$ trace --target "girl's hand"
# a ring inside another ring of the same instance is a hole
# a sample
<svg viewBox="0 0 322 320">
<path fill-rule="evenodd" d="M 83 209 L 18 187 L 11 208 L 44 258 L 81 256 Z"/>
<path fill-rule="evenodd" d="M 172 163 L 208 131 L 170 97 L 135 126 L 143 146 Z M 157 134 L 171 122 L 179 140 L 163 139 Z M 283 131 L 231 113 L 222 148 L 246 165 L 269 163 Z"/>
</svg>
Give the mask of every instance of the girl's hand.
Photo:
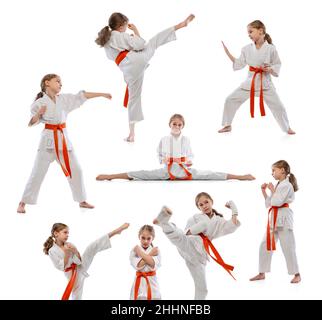
<svg viewBox="0 0 322 320">
<path fill-rule="evenodd" d="M 226 52 L 227 55 L 230 54 L 229 50 L 228 49 L 224 43 L 225 42 L 221 41 L 225 52 Z"/>
<path fill-rule="evenodd" d="M 65 246 L 65 248 L 75 254 L 77 254 L 77 248 L 75 246 L 70 243 L 66 243 Z"/>
<path fill-rule="evenodd" d="M 159 252 L 158 247 L 153 247 L 149 254 L 149 255 L 153 256 L 157 256 Z"/>
<path fill-rule="evenodd" d="M 261 67 L 264 72 L 266 72 L 271 73 L 272 69 L 270 65 L 269 64 L 265 64 Z"/>
<path fill-rule="evenodd" d="M 103 93 L 102 96 L 103 97 L 111 100 L 112 99 L 112 95 L 108 93 Z"/>
<path fill-rule="evenodd" d="M 48 106 L 44 105 L 42 106 L 41 106 L 37 113 L 38 113 L 38 116 L 41 117 L 46 111 L 47 107 Z"/>
<path fill-rule="evenodd" d="M 137 28 L 134 24 L 130 23 L 129 22 L 128 27 L 129 29 L 133 31 L 137 30 Z"/>
<path fill-rule="evenodd" d="M 268 185 L 267 183 L 263 183 L 261 186 L 262 191 L 263 190 L 267 190 L 265 189 L 269 186 Z"/>
<path fill-rule="evenodd" d="M 273 184 L 271 183 L 268 184 L 268 188 L 273 194 L 275 192 L 275 188 Z"/>
</svg>

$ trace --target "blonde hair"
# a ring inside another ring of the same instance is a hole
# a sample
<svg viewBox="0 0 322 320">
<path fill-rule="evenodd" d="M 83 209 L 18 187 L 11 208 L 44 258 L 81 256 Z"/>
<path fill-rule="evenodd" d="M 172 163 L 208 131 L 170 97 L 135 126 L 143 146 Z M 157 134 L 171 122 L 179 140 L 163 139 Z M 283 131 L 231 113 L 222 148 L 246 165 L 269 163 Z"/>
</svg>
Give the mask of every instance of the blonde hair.
<svg viewBox="0 0 322 320">
<path fill-rule="evenodd" d="M 202 192 L 198 194 L 197 195 L 195 198 L 195 203 L 198 209 L 200 210 L 198 203 L 201 197 L 205 197 L 211 201 L 213 204 L 213 200 L 212 198 L 209 194 L 205 192 Z M 212 212 L 216 215 L 222 217 L 224 216 L 218 212 L 214 209 L 212 209 Z"/>
<path fill-rule="evenodd" d="M 112 31 L 117 29 L 123 25 L 128 22 L 128 18 L 124 15 L 122 13 L 116 12 L 110 16 L 108 26 L 106 26 L 102 29 L 100 31 L 95 41 L 98 46 L 104 47 L 105 45 L 109 40 L 111 36 Z"/>
<path fill-rule="evenodd" d="M 146 231 L 150 233 L 152 236 L 154 240 L 155 236 L 155 230 L 153 226 L 149 225 L 144 225 L 139 229 L 138 236 L 139 238 L 143 232 Z M 151 245 L 153 248 L 153 245 L 151 241 Z"/>
<path fill-rule="evenodd" d="M 290 165 L 284 160 L 280 160 L 276 162 L 271 166 L 281 169 L 283 168 L 285 172 L 286 176 L 289 176 L 289 180 L 293 187 L 294 191 L 294 192 L 298 191 L 299 187 L 298 186 L 296 177 L 291 172 Z"/>
<path fill-rule="evenodd" d="M 40 84 L 41 90 L 37 95 L 35 99 L 35 101 L 40 98 L 44 97 L 43 96 L 46 91 L 46 81 L 49 81 L 55 78 L 56 78 L 60 77 L 56 74 L 46 74 L 42 79 Z"/>
<path fill-rule="evenodd" d="M 264 24 L 264 23 L 259 20 L 255 20 L 248 24 L 248 26 L 249 26 L 256 29 L 262 29 L 264 34 L 264 40 L 266 40 L 269 44 L 273 44 L 271 36 L 267 33 L 266 32 L 266 28 Z"/>
<path fill-rule="evenodd" d="M 54 234 L 55 232 L 59 232 L 64 229 L 68 228 L 69 227 L 65 224 L 61 223 L 55 223 L 52 227 L 51 232 L 51 236 L 47 238 L 47 239 L 43 245 L 44 246 L 43 251 L 46 255 L 48 255 L 49 249 L 53 246 L 55 242 L 55 238 Z"/>
<path fill-rule="evenodd" d="M 183 127 L 185 126 L 185 122 L 184 117 L 180 114 L 175 114 L 171 116 L 169 122 L 169 126 L 170 126 L 172 122 L 176 119 L 180 119 L 178 120 L 182 121 L 183 125 Z"/>
</svg>

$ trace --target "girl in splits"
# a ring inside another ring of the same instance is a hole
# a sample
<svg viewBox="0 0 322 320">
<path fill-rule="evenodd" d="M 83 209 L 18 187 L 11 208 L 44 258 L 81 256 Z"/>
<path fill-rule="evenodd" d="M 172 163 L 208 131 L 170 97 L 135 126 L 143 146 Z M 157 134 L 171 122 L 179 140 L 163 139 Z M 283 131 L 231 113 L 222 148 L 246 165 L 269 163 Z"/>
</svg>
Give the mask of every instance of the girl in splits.
<svg viewBox="0 0 322 320">
<path fill-rule="evenodd" d="M 254 117 L 254 96 L 259 94 L 260 100 L 260 110 L 261 116 L 265 116 L 264 101 L 266 102 L 281 129 L 288 134 L 296 134 L 290 127 L 288 117 L 285 109 L 278 95 L 271 79 L 271 75 L 277 77 L 279 76 L 281 62 L 276 49 L 272 43 L 272 39 L 266 31 L 265 25 L 260 20 L 256 20 L 247 25 L 248 32 L 250 39 L 254 42 L 242 48 L 241 56 L 238 59 L 234 57 L 223 43 L 224 50 L 229 58 L 233 63 L 233 70 L 239 70 L 243 68 L 247 65 L 249 66 L 249 71 L 247 79 L 232 93 L 226 98 L 224 109 L 222 122 L 223 128 L 218 131 L 220 133 L 232 131 L 232 122 L 236 112 L 241 105 L 250 97 L 250 109 L 251 117 Z"/>
<path fill-rule="evenodd" d="M 247 180 L 253 180 L 255 179 L 251 174 L 241 175 L 237 175 L 218 172 L 214 172 L 209 170 L 197 170 L 192 167 L 192 161 L 193 155 L 191 150 L 189 138 L 180 134 L 186 122 L 181 114 L 174 114 L 170 119 L 169 124 L 171 130 L 170 135 L 162 138 L 159 144 L 158 151 L 159 162 L 165 166 L 163 168 L 154 170 L 143 170 L 117 174 L 102 174 L 97 176 L 96 180 L 111 180 L 115 179 L 142 180 L 226 180 L 230 179 Z"/>
<path fill-rule="evenodd" d="M 135 123 L 143 120 L 143 116 L 141 104 L 141 96 L 144 74 L 145 70 L 148 66 L 150 60 L 158 47 L 176 39 L 176 31 L 187 26 L 194 18 L 194 15 L 190 15 L 182 22 L 161 32 L 154 37 L 147 43 L 141 37 L 139 32 L 134 24 L 130 24 L 128 18 L 124 15 L 120 13 L 114 13 L 110 16 L 108 26 L 105 26 L 98 34 L 96 41 L 98 45 L 104 48 L 108 59 L 113 60 L 120 67 L 127 85 L 124 101 L 124 105 L 128 110 L 128 115 L 130 132 L 128 136 L 125 140 L 129 142 L 134 142 L 135 130 Z M 126 32 L 128 27 L 134 34 L 130 35 Z"/>
<path fill-rule="evenodd" d="M 97 93 L 81 91 L 77 94 L 59 94 L 62 86 L 61 79 L 57 74 L 46 74 L 41 81 L 41 89 L 31 107 L 31 118 L 29 124 L 31 126 L 44 122 L 45 127 L 42 133 L 33 169 L 24 191 L 23 195 L 17 210 L 18 213 L 25 213 L 25 204 L 36 204 L 41 185 L 51 163 L 55 160 L 60 164 L 63 171 L 68 180 L 72 193 L 74 201 L 78 202 L 80 207 L 87 208 L 94 208 L 94 206 L 86 202 L 86 195 L 82 172 L 71 143 L 67 134 L 66 123 L 67 115 L 72 111 L 78 108 L 88 99 L 99 97 L 111 99 L 110 93 Z"/>
<path fill-rule="evenodd" d="M 281 247 L 286 260 L 288 273 L 293 276 L 291 283 L 299 283 L 301 280 L 297 258 L 295 244 L 295 240 L 293 230 L 293 213 L 289 206 L 290 203 L 294 201 L 294 194 L 298 189 L 297 181 L 295 177 L 291 172 L 289 164 L 284 160 L 280 160 L 272 165 L 272 175 L 278 182 L 276 186 L 271 183 L 264 183 L 261 187 L 262 193 L 265 200 L 266 207 L 269 208 L 267 230 L 259 249 L 259 274 L 249 280 L 251 281 L 264 280 L 266 272 L 270 272 L 271 268 L 271 262 L 273 253 L 276 249 L 276 241 L 280 240 Z M 266 191 L 267 187 L 272 194 L 269 196 Z"/>
<path fill-rule="evenodd" d="M 139 231 L 139 235 L 140 245 L 135 246 L 131 251 L 130 256 L 130 260 L 131 264 L 136 271 L 136 276 L 131 291 L 131 300 L 160 300 L 161 296 L 158 282 L 156 274 L 156 270 L 161 266 L 161 256 L 158 247 L 154 247 L 152 242 L 155 237 L 155 231 L 153 227 L 149 225 L 143 225 Z"/>
<path fill-rule="evenodd" d="M 83 291 L 84 282 L 85 278 L 89 276 L 87 272 L 96 254 L 101 251 L 111 248 L 110 238 L 117 234 L 121 234 L 123 230 L 128 228 L 129 224 L 125 223 L 118 228 L 101 237 L 89 245 L 85 250 L 82 257 L 75 246 L 67 241 L 69 236 L 69 230 L 68 226 L 62 223 L 55 223 L 52 227 L 51 234 L 44 244 L 43 252 L 47 255 L 49 255 L 55 267 L 59 270 L 64 272 L 69 281 L 61 300 L 68 300 L 71 293 L 73 300 L 81 300 Z"/>
<path fill-rule="evenodd" d="M 222 215 L 217 212 L 213 207 L 213 200 L 209 194 L 202 192 L 197 195 L 195 199 L 196 205 L 201 212 L 193 216 L 188 220 L 187 225 L 184 231 L 176 227 L 175 224 L 169 222 L 173 212 L 169 208 L 163 207 L 159 215 L 154 219 L 153 223 L 160 226 L 165 234 L 169 239 L 177 248 L 180 254 L 184 259 L 194 281 L 195 287 L 195 299 L 200 300 L 204 300 L 208 294 L 207 286 L 205 268 L 208 259 L 208 255 L 224 268 L 233 278 L 231 271 L 235 268 L 225 263 L 213 245 L 211 240 L 234 232 L 240 225 L 237 216 L 238 212 L 235 204 L 231 201 L 226 203 L 226 207 L 232 209 L 232 218 L 229 220 L 225 220 Z M 211 251 L 215 256 L 211 256 Z"/>
</svg>

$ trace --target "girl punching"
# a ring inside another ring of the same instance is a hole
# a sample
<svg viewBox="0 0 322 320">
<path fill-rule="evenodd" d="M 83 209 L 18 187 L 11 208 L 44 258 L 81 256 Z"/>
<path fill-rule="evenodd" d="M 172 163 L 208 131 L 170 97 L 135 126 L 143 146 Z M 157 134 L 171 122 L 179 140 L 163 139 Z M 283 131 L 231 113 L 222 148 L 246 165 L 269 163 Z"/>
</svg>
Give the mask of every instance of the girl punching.
<svg viewBox="0 0 322 320">
<path fill-rule="evenodd" d="M 250 174 L 242 175 L 237 175 L 206 170 L 199 170 L 192 168 L 192 163 L 193 155 L 190 145 L 190 141 L 188 137 L 182 135 L 182 130 L 186 122 L 181 114 L 174 114 L 170 119 L 169 123 L 170 129 L 170 135 L 162 138 L 157 149 L 159 161 L 163 166 L 163 168 L 154 170 L 147 170 L 133 171 L 125 173 L 111 174 L 102 174 L 96 177 L 97 180 L 111 180 L 115 179 L 142 180 L 226 180 L 230 179 L 247 180 L 252 180 L 256 179 Z"/>
<path fill-rule="evenodd" d="M 269 208 L 268 215 L 268 221 L 265 235 L 259 249 L 259 274 L 249 280 L 251 281 L 264 280 L 265 278 L 265 273 L 270 272 L 271 266 L 271 262 L 273 253 L 276 249 L 276 243 L 279 239 L 285 259 L 289 275 L 294 275 L 290 283 L 298 283 L 301 281 L 295 247 L 295 240 L 293 230 L 293 213 L 289 206 L 294 200 L 294 194 L 298 189 L 297 181 L 295 177 L 291 172 L 289 164 L 284 160 L 280 160 L 272 165 L 272 175 L 274 179 L 278 181 L 275 187 L 272 183 L 265 183 L 260 187 L 265 200 L 266 207 Z M 267 194 L 266 189 L 270 190 L 270 195 Z"/>
<path fill-rule="evenodd" d="M 206 298 L 208 290 L 207 289 L 206 274 L 205 269 L 209 256 L 213 259 L 220 265 L 233 277 L 231 272 L 234 268 L 233 266 L 226 264 L 214 246 L 211 241 L 216 238 L 232 233 L 241 225 L 237 218 L 238 212 L 235 204 L 231 201 L 226 203 L 226 207 L 232 209 L 232 218 L 226 221 L 213 207 L 213 200 L 209 194 L 202 192 L 197 195 L 195 199 L 196 205 L 201 212 L 192 216 L 188 221 L 184 232 L 174 224 L 169 222 L 173 212 L 168 207 L 163 207 L 160 213 L 153 222 L 161 227 L 163 231 L 172 244 L 176 246 L 180 254 L 184 259 L 194 281 L 195 287 L 195 299 L 202 300 Z"/>
<path fill-rule="evenodd" d="M 149 225 L 145 225 L 140 228 L 138 236 L 141 244 L 136 246 L 131 250 L 130 259 L 131 264 L 136 271 L 135 279 L 131 291 L 131 300 L 159 300 L 161 297 L 159 286 L 156 274 L 156 270 L 161 266 L 161 258 L 159 248 L 153 246 L 152 242 L 155 237 L 155 232 L 153 227 Z"/>
<path fill-rule="evenodd" d="M 52 227 L 51 234 L 44 244 L 43 252 L 47 255 L 49 255 L 55 267 L 59 270 L 64 272 L 69 281 L 67 286 L 62 296 L 62 300 L 68 300 L 71 293 L 73 300 L 82 300 L 83 287 L 85 278 L 89 276 L 87 272 L 96 254 L 101 251 L 111 248 L 110 238 L 117 234 L 121 234 L 123 230 L 128 228 L 129 224 L 125 223 L 118 228 L 108 233 L 92 243 L 87 247 L 82 256 L 75 246 L 67 241 L 69 236 L 69 230 L 68 226 L 62 223 L 55 223 Z"/>
<path fill-rule="evenodd" d="M 46 74 L 41 81 L 41 89 L 31 107 L 31 118 L 29 124 L 31 126 L 41 123 L 45 124 L 42 133 L 34 166 L 20 202 L 17 211 L 19 213 L 25 213 L 25 204 L 36 204 L 41 185 L 51 163 L 56 160 L 61 167 L 63 172 L 67 178 L 71 189 L 74 201 L 78 202 L 80 207 L 87 208 L 93 208 L 95 207 L 86 202 L 86 196 L 82 172 L 73 148 L 67 134 L 66 123 L 67 117 L 70 112 L 78 108 L 88 99 L 98 97 L 111 98 L 110 93 L 97 93 L 81 91 L 77 94 L 59 94 L 61 90 L 62 86 L 61 78 L 55 74 Z"/>
<path fill-rule="evenodd" d="M 127 85 L 124 101 L 124 105 L 128 110 L 128 116 L 130 132 L 128 136 L 125 140 L 129 142 L 134 142 L 135 130 L 135 123 L 143 120 L 143 115 L 141 103 L 141 95 L 145 70 L 148 66 L 150 60 L 158 47 L 176 39 L 176 31 L 187 26 L 194 18 L 194 15 L 190 15 L 182 22 L 159 33 L 155 36 L 147 43 L 141 36 L 137 28 L 134 24 L 130 23 L 127 17 L 120 13 L 113 13 L 109 19 L 108 26 L 105 26 L 98 34 L 96 41 L 98 45 L 104 48 L 108 59 L 113 60 L 119 67 L 123 74 L 124 79 Z M 127 28 L 134 32 L 132 35 L 126 33 Z"/>
<path fill-rule="evenodd" d="M 264 101 L 266 102 L 278 124 L 283 131 L 289 134 L 296 134 L 290 127 L 288 118 L 284 106 L 279 97 L 272 81 L 271 76 L 279 77 L 281 62 L 277 52 L 276 48 L 272 43 L 272 39 L 266 31 L 265 25 L 260 20 L 256 20 L 247 25 L 248 33 L 252 43 L 244 47 L 239 58 L 234 57 L 223 43 L 224 50 L 229 58 L 233 63 L 233 70 L 239 70 L 248 65 L 249 67 L 248 78 L 233 92 L 226 98 L 223 115 L 222 124 L 224 127 L 218 131 L 220 133 L 232 131 L 232 122 L 236 112 L 243 103 L 250 98 L 250 111 L 251 117 L 254 117 L 255 103 L 255 95 L 259 96 L 261 116 L 265 116 Z"/>
</svg>

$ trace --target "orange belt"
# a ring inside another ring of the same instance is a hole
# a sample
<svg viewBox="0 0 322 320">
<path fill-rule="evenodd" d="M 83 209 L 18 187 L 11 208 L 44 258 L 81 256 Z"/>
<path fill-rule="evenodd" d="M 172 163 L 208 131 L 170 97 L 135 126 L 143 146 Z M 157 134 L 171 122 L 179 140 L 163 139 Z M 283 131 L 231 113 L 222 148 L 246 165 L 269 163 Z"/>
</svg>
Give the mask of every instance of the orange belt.
<svg viewBox="0 0 322 320">
<path fill-rule="evenodd" d="M 73 263 L 72 263 L 70 267 L 67 268 L 63 271 L 67 272 L 72 271 L 72 274 L 68 283 L 65 290 L 61 300 L 68 300 L 74 286 L 76 280 L 77 272 L 77 265 Z"/>
<path fill-rule="evenodd" d="M 125 51 L 121 51 L 118 55 L 115 60 L 115 62 L 119 67 L 119 65 L 127 55 L 129 51 L 127 50 L 123 50 Z M 129 98 L 129 94 L 128 87 L 127 85 L 124 98 L 123 106 L 126 107 L 127 107 Z"/>
<path fill-rule="evenodd" d="M 231 276 L 234 280 L 236 280 L 232 274 L 231 271 L 235 270 L 234 269 L 234 267 L 230 265 L 226 264 L 216 249 L 212 243 L 209 238 L 202 233 L 198 234 L 200 235 L 203 241 L 203 244 L 206 251 L 211 258 L 225 269 Z M 213 253 L 214 253 L 215 257 L 212 256 L 210 252 L 210 248 Z"/>
<path fill-rule="evenodd" d="M 63 124 L 45 124 L 45 129 L 52 130 L 54 131 L 54 135 L 55 149 L 57 158 L 66 177 L 72 177 L 71 174 L 71 168 L 70 168 L 68 152 L 66 140 L 64 134 L 63 129 L 66 128 L 66 123 L 61 123 Z M 60 159 L 59 153 L 58 138 L 58 131 L 60 131 L 62 139 L 62 145 L 63 149 L 62 149 L 65 166 L 62 163 Z"/>
<path fill-rule="evenodd" d="M 171 157 L 170 159 L 169 157 L 168 169 L 168 173 L 171 181 L 172 180 L 192 180 L 192 174 L 186 169 L 184 165 L 186 161 L 186 157 L 176 158 Z M 178 164 L 184 171 L 186 175 L 186 177 L 180 178 L 175 177 L 171 172 L 171 169 L 174 162 L 178 163 Z"/>
<path fill-rule="evenodd" d="M 148 277 L 157 275 L 156 274 L 156 271 L 147 272 L 143 272 L 137 271 L 136 274 L 135 288 L 134 295 L 134 300 L 137 300 L 138 296 L 139 289 L 142 276 L 144 278 L 145 278 L 147 285 L 147 300 L 151 300 L 152 298 L 152 291 L 150 283 Z"/>
<path fill-rule="evenodd" d="M 263 69 L 259 67 L 254 67 L 250 66 L 249 69 L 249 71 L 254 72 L 254 73 L 251 84 L 250 97 L 250 113 L 252 118 L 254 118 L 254 110 L 255 90 L 255 79 L 257 74 L 260 74 L 260 112 L 261 116 L 265 116 L 264 100 L 263 89 L 263 82 L 262 84 L 263 78 Z"/>
<path fill-rule="evenodd" d="M 267 249 L 269 251 L 276 250 L 276 246 L 274 233 L 276 225 L 277 217 L 279 208 L 284 208 L 289 207 L 289 203 L 285 203 L 281 206 L 273 206 L 269 209 L 268 214 L 267 233 L 266 237 Z M 272 210 L 273 210 L 273 226 L 272 239 L 271 241 L 271 236 L 270 219 L 269 215 Z"/>
</svg>

